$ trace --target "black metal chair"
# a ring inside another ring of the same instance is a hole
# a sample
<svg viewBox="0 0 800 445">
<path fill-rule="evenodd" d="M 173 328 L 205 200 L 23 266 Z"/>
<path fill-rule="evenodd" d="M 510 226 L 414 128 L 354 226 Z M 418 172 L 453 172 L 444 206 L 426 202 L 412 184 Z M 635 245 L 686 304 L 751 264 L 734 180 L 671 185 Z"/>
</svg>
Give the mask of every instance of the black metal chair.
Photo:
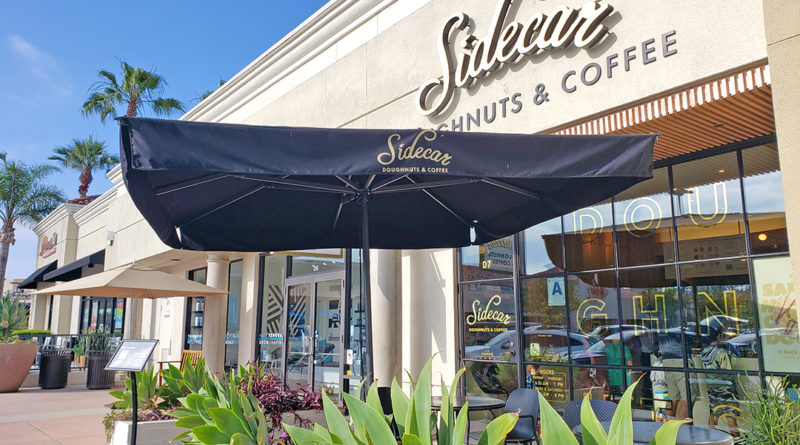
<svg viewBox="0 0 800 445">
<path fill-rule="evenodd" d="M 512 391 L 509 395 L 504 408 L 504 413 L 517 413 L 519 418 L 515 426 L 506 438 L 506 443 L 522 443 L 527 444 L 540 443 L 538 431 L 540 418 L 538 390 L 530 388 L 519 388 Z"/>
<path fill-rule="evenodd" d="M 590 402 L 592 409 L 600 422 L 611 421 L 615 412 L 617 407 L 616 403 L 606 400 L 596 400 L 592 399 Z M 571 429 L 580 424 L 581 420 L 580 414 L 583 400 L 572 400 L 566 407 L 563 416 L 563 418 L 569 427 Z"/>
</svg>

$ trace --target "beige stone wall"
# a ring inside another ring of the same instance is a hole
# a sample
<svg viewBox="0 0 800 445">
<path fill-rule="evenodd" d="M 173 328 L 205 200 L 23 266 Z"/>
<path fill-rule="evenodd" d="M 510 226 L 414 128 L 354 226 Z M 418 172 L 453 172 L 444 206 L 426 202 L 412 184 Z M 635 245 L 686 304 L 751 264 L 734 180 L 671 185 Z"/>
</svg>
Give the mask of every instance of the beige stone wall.
<svg viewBox="0 0 800 445">
<path fill-rule="evenodd" d="M 800 164 L 800 2 L 793 0 L 763 0 L 765 28 L 772 82 L 773 103 L 783 185 L 790 252 L 800 252 L 800 193 L 800 174 L 794 166 Z M 800 277 L 800 255 L 792 255 L 792 274 Z"/>
</svg>

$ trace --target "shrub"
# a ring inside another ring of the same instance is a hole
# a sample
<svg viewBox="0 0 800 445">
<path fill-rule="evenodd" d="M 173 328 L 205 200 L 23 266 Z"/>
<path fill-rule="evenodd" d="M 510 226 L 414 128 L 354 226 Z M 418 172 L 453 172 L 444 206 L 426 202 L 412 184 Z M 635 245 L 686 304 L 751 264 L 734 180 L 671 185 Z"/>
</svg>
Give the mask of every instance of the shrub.
<svg viewBox="0 0 800 445">
<path fill-rule="evenodd" d="M 749 414 L 744 420 L 743 433 L 739 443 L 747 445 L 764 444 L 791 445 L 800 443 L 800 403 L 789 398 L 787 392 L 797 393 L 798 388 L 789 384 L 785 377 L 781 382 L 767 384 L 766 388 L 752 391 L 748 395 L 745 400 L 740 400 Z"/>
<path fill-rule="evenodd" d="M 52 335 L 52 331 L 45 329 L 19 329 L 11 332 L 11 335 L 31 335 L 29 336 L 38 335 Z"/>
</svg>

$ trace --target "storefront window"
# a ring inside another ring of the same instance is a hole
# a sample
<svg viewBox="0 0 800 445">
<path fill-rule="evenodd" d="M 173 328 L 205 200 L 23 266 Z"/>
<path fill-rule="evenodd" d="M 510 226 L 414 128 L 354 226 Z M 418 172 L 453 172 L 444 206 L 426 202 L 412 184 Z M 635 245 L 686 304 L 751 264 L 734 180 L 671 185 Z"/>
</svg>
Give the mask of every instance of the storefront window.
<svg viewBox="0 0 800 445">
<path fill-rule="evenodd" d="M 675 164 L 655 170 L 653 178 L 623 192 L 612 199 L 547 222 L 510 237 L 508 257 L 522 259 L 521 267 L 505 271 L 481 268 L 487 251 L 476 246 L 461 250 L 460 298 L 464 307 L 464 359 L 467 364 L 466 393 L 496 396 L 515 385 L 502 382 L 522 367 L 517 386 L 536 386 L 554 406 L 591 394 L 593 398 L 617 401 L 628 386 L 638 380 L 633 399 L 633 418 L 644 420 L 694 418 L 694 425 L 734 432 L 744 425 L 745 409 L 739 402 L 761 384 L 764 373 L 796 374 L 800 347 L 800 332 L 788 248 L 780 170 L 774 143 Z M 491 325 L 474 327 L 467 323 L 469 314 L 498 314 L 483 310 L 492 296 L 498 295 L 499 314 L 512 312 L 516 301 L 522 318 L 512 329 Z"/>
<path fill-rule="evenodd" d="M 228 288 L 226 333 L 225 348 L 225 369 L 232 369 L 238 367 L 238 356 L 240 317 L 240 306 L 242 286 L 242 279 L 243 263 L 241 259 L 230 263 L 229 267 Z"/>
<path fill-rule="evenodd" d="M 341 270 L 345 270 L 345 254 L 344 249 L 319 249 L 296 252 L 285 252 L 292 254 L 291 259 L 291 269 L 290 276 L 295 276 L 318 272 Z"/>
<path fill-rule="evenodd" d="M 284 341 L 283 335 L 284 301 L 284 287 L 286 272 L 286 257 L 282 255 L 269 255 L 262 257 L 261 265 L 261 286 L 260 321 L 257 339 L 258 355 L 259 362 L 268 368 L 279 371 L 282 365 Z"/>
<path fill-rule="evenodd" d="M 353 358 L 348 370 L 346 370 L 346 376 L 362 377 L 363 373 L 363 358 L 366 342 L 366 332 L 365 330 L 366 322 L 361 291 L 361 274 L 362 272 L 361 249 L 353 249 L 352 252 L 350 283 L 351 294 L 349 308 L 350 309 L 349 318 L 350 322 L 347 349 L 352 351 Z M 354 379 L 351 386 L 356 387 L 359 383 Z"/>
<path fill-rule="evenodd" d="M 185 342 L 184 349 L 191 350 L 202 350 L 205 297 L 191 297 L 187 299 L 185 329 Z M 207 268 L 189 271 L 188 278 L 202 284 L 206 284 L 207 274 Z"/>
<path fill-rule="evenodd" d="M 507 237 L 492 242 L 475 246 L 465 247 L 461 249 L 462 261 L 462 280 L 468 281 L 506 277 L 511 276 L 513 272 L 513 258 L 512 237 Z"/>
<path fill-rule="evenodd" d="M 679 261 L 704 260 L 745 255 L 744 225 L 741 194 L 739 185 L 737 156 L 734 152 L 677 165 L 673 167 L 674 198 L 678 235 Z M 667 261 L 673 261 L 675 255 L 667 248 L 665 254 Z"/>
<path fill-rule="evenodd" d="M 742 151 L 744 175 L 743 179 L 745 196 L 749 224 L 751 249 L 753 254 L 762 254 L 776 252 L 788 252 L 788 247 L 782 181 L 778 158 L 777 145 L 771 144 Z"/>
<path fill-rule="evenodd" d="M 116 298 L 90 297 L 82 297 L 81 302 L 81 318 L 79 322 L 79 333 L 83 334 L 104 333 L 121 335 L 124 327 L 124 322 L 125 300 Z"/>
<path fill-rule="evenodd" d="M 614 209 L 619 263 L 620 267 L 664 263 L 666 258 L 673 258 L 674 254 L 666 255 L 665 252 L 673 252 L 672 210 L 670 201 L 668 168 L 655 169 L 653 179 L 639 184 L 623 192 L 616 197 Z"/>
<path fill-rule="evenodd" d="M 463 303 L 464 337 L 466 348 L 465 359 L 496 360 L 510 360 L 516 356 L 518 348 L 518 339 L 513 288 L 510 282 L 485 284 L 466 284 L 462 286 Z"/>
<path fill-rule="evenodd" d="M 561 233 L 562 231 L 560 216 L 525 230 L 523 233 L 524 253 L 524 269 L 526 275 L 531 275 L 539 273 L 551 273 L 563 270 L 562 239 Z"/>
<path fill-rule="evenodd" d="M 578 210 L 564 217 L 564 233 L 566 256 L 566 265 L 568 270 L 575 271 L 603 269 L 613 267 L 615 263 L 614 258 L 613 229 L 612 206 L 610 200 Z"/>
</svg>

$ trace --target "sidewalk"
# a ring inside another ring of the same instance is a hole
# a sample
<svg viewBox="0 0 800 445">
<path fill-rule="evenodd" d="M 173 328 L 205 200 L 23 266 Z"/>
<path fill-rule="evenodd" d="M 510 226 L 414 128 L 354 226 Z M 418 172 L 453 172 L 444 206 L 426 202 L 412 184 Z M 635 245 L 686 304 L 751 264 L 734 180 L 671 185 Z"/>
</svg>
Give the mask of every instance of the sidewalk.
<svg viewBox="0 0 800 445">
<path fill-rule="evenodd" d="M 0 445 L 101 445 L 106 443 L 104 430 L 101 421 L 109 409 L 108 405 L 115 399 L 108 394 L 109 390 L 88 390 L 82 386 L 73 386 L 62 389 L 50 390 L 27 388 L 15 393 L 0 393 Z"/>
</svg>

